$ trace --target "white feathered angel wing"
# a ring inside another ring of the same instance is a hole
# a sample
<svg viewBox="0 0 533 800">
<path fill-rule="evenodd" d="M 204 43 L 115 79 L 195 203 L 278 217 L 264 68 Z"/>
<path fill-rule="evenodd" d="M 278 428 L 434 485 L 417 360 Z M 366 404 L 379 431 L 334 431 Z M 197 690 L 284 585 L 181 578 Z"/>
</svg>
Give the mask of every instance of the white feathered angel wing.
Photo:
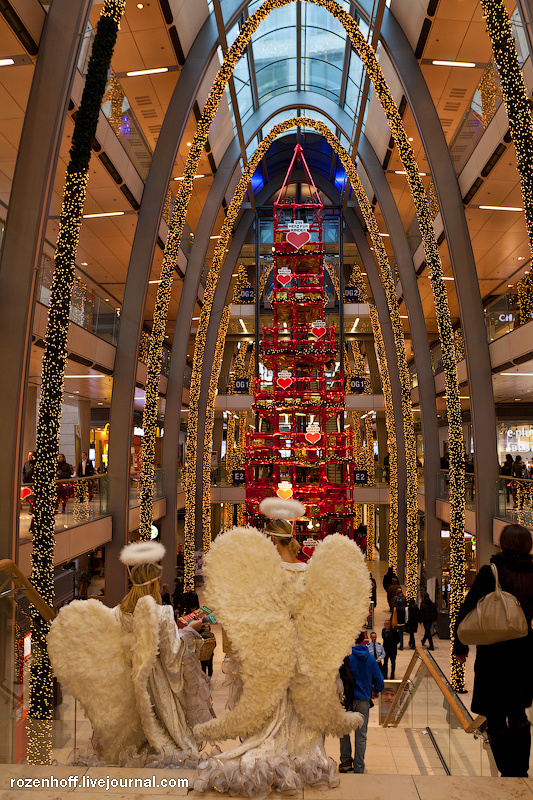
<svg viewBox="0 0 533 800">
<path fill-rule="evenodd" d="M 145 740 L 140 718 L 137 710 L 131 668 L 127 665 L 123 648 L 120 624 L 112 610 L 97 600 L 74 601 L 60 610 L 59 614 L 52 624 L 48 637 L 48 649 L 54 673 L 66 690 L 76 698 L 85 709 L 93 727 L 95 744 L 100 760 L 110 764 L 116 764 L 121 751 L 132 745 L 138 749 Z"/>
<path fill-rule="evenodd" d="M 295 667 L 295 649 L 294 628 L 288 611 L 283 601 L 283 589 L 286 577 L 274 544 L 254 528 L 235 528 L 216 538 L 207 556 L 205 569 L 207 602 L 225 629 L 232 643 L 232 650 L 240 666 L 240 675 L 243 685 L 242 693 L 235 707 L 224 716 L 194 727 L 194 731 L 198 738 L 214 740 L 248 736 L 262 728 L 279 703 L 287 689 Z"/>
<path fill-rule="evenodd" d="M 296 710 L 311 730 L 339 736 L 361 726 L 362 716 L 344 710 L 339 699 L 336 683 L 339 668 L 345 656 L 349 654 L 357 636 L 362 629 L 368 614 L 370 587 L 369 575 L 360 548 L 345 536 L 334 534 L 327 537 L 317 546 L 305 573 L 303 590 L 299 597 L 299 604 L 294 616 L 298 643 L 298 670 L 290 685 L 290 691 Z"/>
</svg>

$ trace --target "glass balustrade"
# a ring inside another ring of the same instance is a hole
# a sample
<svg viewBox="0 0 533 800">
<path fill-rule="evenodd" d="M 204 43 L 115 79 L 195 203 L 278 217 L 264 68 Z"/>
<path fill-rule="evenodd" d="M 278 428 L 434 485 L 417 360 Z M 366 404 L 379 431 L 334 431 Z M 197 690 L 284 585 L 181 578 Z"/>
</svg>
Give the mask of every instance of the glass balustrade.
<svg viewBox="0 0 533 800">
<path fill-rule="evenodd" d="M 497 481 L 496 488 L 496 515 L 500 518 L 504 519 L 510 523 L 517 523 L 528 528 L 533 528 L 533 480 L 529 479 L 522 479 L 504 476 L 500 476 Z"/>
<path fill-rule="evenodd" d="M 421 749 L 423 759 L 429 763 L 433 773 L 457 776 L 491 776 L 498 775 L 484 728 L 485 717 L 473 718 L 454 690 L 431 654 L 419 646 L 415 651 L 402 681 L 386 682 L 385 692 L 380 695 L 380 715 L 384 727 L 397 727 L 407 731 L 413 748 Z"/>
<path fill-rule="evenodd" d="M 465 472 L 465 509 L 475 511 L 475 479 L 473 473 Z M 438 479 L 437 498 L 448 502 L 450 501 L 449 490 L 450 483 L 448 470 L 438 470 Z"/>
<path fill-rule="evenodd" d="M 70 313 L 70 320 L 86 330 L 113 345 L 117 344 L 120 318 L 120 312 L 111 306 L 104 296 L 84 283 L 82 277 L 75 277 L 72 293 Z M 41 260 L 38 276 L 37 300 L 44 305 L 49 306 L 52 282 L 55 266 L 52 259 L 43 254 Z"/>
<path fill-rule="evenodd" d="M 130 484 L 129 505 L 131 509 L 140 505 L 140 473 L 130 473 Z M 160 469 L 156 469 L 154 472 L 152 498 L 155 500 L 161 499 L 165 496 L 164 491 L 164 471 Z"/>
<path fill-rule="evenodd" d="M 56 533 L 68 528 L 108 515 L 108 476 L 104 474 L 96 474 L 90 477 L 66 479 L 56 482 L 56 500 L 55 529 Z M 32 483 L 23 483 L 20 489 L 20 516 L 19 539 L 21 543 L 31 540 L 33 535 L 33 514 L 34 496 Z"/>
</svg>

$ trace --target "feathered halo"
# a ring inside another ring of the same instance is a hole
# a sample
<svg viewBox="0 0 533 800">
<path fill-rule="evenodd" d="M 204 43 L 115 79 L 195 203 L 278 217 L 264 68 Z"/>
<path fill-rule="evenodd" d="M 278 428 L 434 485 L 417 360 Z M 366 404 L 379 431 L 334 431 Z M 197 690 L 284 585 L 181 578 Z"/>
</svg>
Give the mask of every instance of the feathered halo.
<svg viewBox="0 0 533 800">
<path fill-rule="evenodd" d="M 163 558 L 166 552 L 165 548 L 161 543 L 153 541 L 136 541 L 125 546 L 120 553 L 120 558 L 121 562 L 129 567 L 141 564 L 150 564 L 160 562 Z"/>
<path fill-rule="evenodd" d="M 297 520 L 305 514 L 305 507 L 299 501 L 292 499 L 284 499 L 277 497 L 264 498 L 259 507 L 260 511 L 267 517 L 274 519 Z"/>
</svg>

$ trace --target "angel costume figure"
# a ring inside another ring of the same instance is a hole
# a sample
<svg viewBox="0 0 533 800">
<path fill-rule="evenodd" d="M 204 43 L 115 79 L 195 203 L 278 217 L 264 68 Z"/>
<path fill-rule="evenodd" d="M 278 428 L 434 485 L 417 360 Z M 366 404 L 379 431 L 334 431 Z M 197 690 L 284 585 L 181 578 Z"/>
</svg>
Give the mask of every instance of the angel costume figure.
<svg viewBox="0 0 533 800">
<path fill-rule="evenodd" d="M 241 738 L 241 744 L 213 757 L 202 757 L 192 783 L 197 791 L 215 790 L 261 798 L 271 791 L 294 792 L 305 785 L 326 785 L 332 787 L 338 784 L 335 762 L 325 756 L 324 741 L 326 733 L 338 737 L 362 725 L 362 715 L 343 710 L 336 684 L 339 667 L 349 652 L 367 616 L 370 581 L 361 551 L 351 540 L 339 534 L 328 536 L 317 548 L 307 565 L 297 560 L 298 545 L 293 536 L 293 525 L 286 520 L 301 517 L 305 509 L 299 502 L 267 498 L 259 508 L 270 519 L 263 534 L 254 528 L 236 528 L 217 537 L 205 561 L 207 600 L 227 632 L 242 683 L 242 691 L 234 707 L 224 716 L 195 727 L 196 736 L 213 741 Z M 338 623 L 341 606 L 343 625 Z"/>
<path fill-rule="evenodd" d="M 190 768 L 198 764 L 199 750 L 191 729 L 193 725 L 211 719 L 210 691 L 195 652 L 195 644 L 200 635 L 191 626 L 179 632 L 176 626 L 172 607 L 162 605 L 159 590 L 161 568 L 158 564 L 165 554 L 165 548 L 157 542 L 135 542 L 122 549 L 121 561 L 128 566 L 132 587 L 120 605 L 111 609 L 96 600 L 76 601 L 61 609 L 49 632 L 48 648 L 53 670 L 62 684 L 84 707 L 93 727 L 92 743 L 99 763 L 126 766 L 181 766 Z"/>
</svg>

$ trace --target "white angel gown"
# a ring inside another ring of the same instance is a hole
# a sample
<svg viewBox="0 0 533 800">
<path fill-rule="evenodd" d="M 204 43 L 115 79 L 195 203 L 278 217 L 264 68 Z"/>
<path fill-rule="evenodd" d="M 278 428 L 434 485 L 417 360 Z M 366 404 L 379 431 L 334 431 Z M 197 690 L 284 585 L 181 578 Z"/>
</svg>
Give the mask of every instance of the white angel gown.
<svg viewBox="0 0 533 800">
<path fill-rule="evenodd" d="M 198 791 L 214 790 L 256 798 L 265 796 L 271 791 L 294 793 L 305 785 L 335 787 L 339 781 L 335 762 L 325 755 L 324 734 L 355 729 L 363 722 L 360 715 L 345 712 L 336 693 L 337 656 L 328 659 L 323 653 L 324 625 L 316 615 L 325 598 L 317 599 L 326 586 L 316 585 L 317 570 L 306 564 L 283 562 L 271 542 L 259 532 L 248 529 L 235 529 L 215 540 L 206 569 L 208 597 L 232 641 L 236 661 L 230 667 L 242 680 L 242 693 L 226 716 L 195 728 L 195 734 L 209 739 L 242 737 L 241 744 L 227 751 L 201 758 L 193 779 L 194 789 Z M 366 568 L 355 553 L 359 581 L 350 589 L 357 594 L 358 582 L 365 593 Z M 354 626 L 359 627 L 368 606 L 366 598 L 361 608 L 356 609 Z M 247 621 L 247 643 L 241 624 L 234 615 L 237 605 Z M 257 593 L 263 601 L 256 606 L 253 618 L 249 617 Z M 321 677 L 317 659 L 328 663 L 327 670 Z M 343 536 L 342 561 L 351 543 Z M 225 557 L 231 548 L 234 577 Z M 227 591 L 233 576 L 238 583 L 235 592 Z M 246 571 L 247 555 L 258 565 Z M 339 559 L 334 560 L 333 570 L 340 568 Z M 268 702 L 269 689 L 274 702 Z M 348 644 L 356 638 L 349 635 Z"/>
<path fill-rule="evenodd" d="M 153 597 L 145 596 L 138 601 L 133 614 L 125 614 L 117 607 L 110 609 L 97 600 L 75 601 L 61 610 L 49 633 L 48 648 L 54 672 L 62 684 L 84 707 L 93 727 L 93 756 L 75 754 L 76 761 L 127 766 L 171 766 L 192 768 L 198 763 L 198 747 L 191 729 L 194 724 L 211 719 L 210 690 L 195 653 L 197 634 L 191 629 L 179 632 L 175 623 L 172 607 L 158 605 Z"/>
</svg>

